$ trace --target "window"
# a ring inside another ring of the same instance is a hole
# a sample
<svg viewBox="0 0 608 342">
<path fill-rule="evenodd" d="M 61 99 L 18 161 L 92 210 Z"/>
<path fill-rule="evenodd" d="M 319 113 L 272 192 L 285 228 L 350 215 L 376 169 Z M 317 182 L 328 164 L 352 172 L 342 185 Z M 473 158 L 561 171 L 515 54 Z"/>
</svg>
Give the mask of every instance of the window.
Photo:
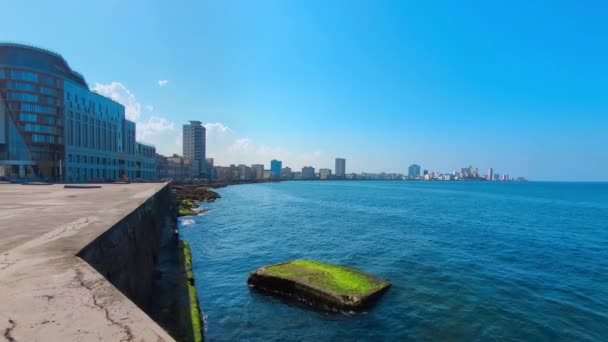
<svg viewBox="0 0 608 342">
<path fill-rule="evenodd" d="M 23 71 L 15 70 L 11 70 L 10 73 L 10 78 L 16 80 L 21 80 L 33 82 L 38 82 L 38 75 L 35 73 Z"/>
<path fill-rule="evenodd" d="M 7 81 L 6 84 L 6 88 L 11 89 L 19 90 L 32 91 L 36 91 L 36 86 L 32 84 L 28 83 L 19 82 L 13 81 Z"/>
<path fill-rule="evenodd" d="M 55 137 L 53 136 L 41 135 L 36 134 L 32 135 L 32 141 L 36 143 L 55 143 Z"/>
<path fill-rule="evenodd" d="M 37 120 L 37 115 L 35 114 L 28 114 L 23 113 L 19 114 L 19 119 L 20 121 L 31 122 L 36 122 Z"/>
<path fill-rule="evenodd" d="M 25 93 L 8 92 L 6 95 L 7 95 L 7 100 L 27 101 L 32 102 L 38 102 L 38 96 L 33 94 Z"/>
<path fill-rule="evenodd" d="M 56 133 L 54 127 L 41 125 L 35 124 L 29 124 L 29 123 L 24 125 L 24 130 L 28 132 L 33 132 L 50 133 L 48 134 Z"/>
<path fill-rule="evenodd" d="M 47 95 L 57 96 L 57 91 L 54 89 L 49 88 L 47 87 L 41 86 L 40 89 L 40 93 Z M 69 95 L 68 98 L 69 100 Z"/>
<path fill-rule="evenodd" d="M 43 104 L 52 105 L 58 105 L 58 100 L 52 97 L 42 97 L 42 102 Z"/>
<path fill-rule="evenodd" d="M 28 103 L 21 103 L 19 107 L 17 108 L 16 108 L 17 106 L 13 104 L 11 106 L 12 109 L 17 109 L 24 111 L 28 111 L 41 113 L 54 114 L 56 113 L 56 109 L 52 107 Z"/>
<path fill-rule="evenodd" d="M 42 78 L 42 82 L 47 85 L 51 86 L 55 86 L 56 83 L 54 78 L 46 76 L 43 76 Z"/>
</svg>

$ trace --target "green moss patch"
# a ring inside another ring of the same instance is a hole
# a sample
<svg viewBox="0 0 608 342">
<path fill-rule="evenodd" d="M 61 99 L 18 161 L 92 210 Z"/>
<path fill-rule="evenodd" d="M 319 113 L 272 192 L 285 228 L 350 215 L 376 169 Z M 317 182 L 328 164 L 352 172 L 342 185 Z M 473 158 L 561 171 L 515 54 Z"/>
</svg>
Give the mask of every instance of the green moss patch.
<svg viewBox="0 0 608 342">
<path fill-rule="evenodd" d="M 343 309 L 356 309 L 368 306 L 382 294 L 391 285 L 388 281 L 349 267 L 331 264 L 313 260 L 305 260 L 300 259 L 263 267 L 251 273 L 248 282 L 250 286 L 271 293 L 298 299 L 316 306 Z"/>
<path fill-rule="evenodd" d="M 178 216 L 191 216 L 196 215 L 196 212 L 191 209 L 196 208 L 199 206 L 194 201 L 190 200 L 180 200 L 178 204 Z"/>
<path fill-rule="evenodd" d="M 386 282 L 354 269 L 312 260 L 295 260 L 285 263 L 266 267 L 266 270 L 271 274 L 294 279 L 305 279 L 307 283 L 323 289 L 329 290 L 337 293 L 360 294 L 370 291 L 383 286 Z"/>
<path fill-rule="evenodd" d="M 203 341 L 202 316 L 198 301 L 196 289 L 194 285 L 194 278 L 192 270 L 191 254 L 189 244 L 184 241 L 180 241 L 180 248 L 186 274 L 189 299 L 189 315 L 191 320 L 192 332 L 192 341 L 198 342 Z"/>
</svg>

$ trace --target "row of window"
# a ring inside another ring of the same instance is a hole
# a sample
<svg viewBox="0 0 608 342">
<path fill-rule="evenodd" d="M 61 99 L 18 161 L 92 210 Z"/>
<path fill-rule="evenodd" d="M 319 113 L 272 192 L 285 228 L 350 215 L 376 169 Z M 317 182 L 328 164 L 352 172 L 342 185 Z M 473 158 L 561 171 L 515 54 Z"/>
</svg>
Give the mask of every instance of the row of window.
<svg viewBox="0 0 608 342">
<path fill-rule="evenodd" d="M 18 101 L 39 102 L 46 105 L 58 105 L 58 100 L 53 97 L 43 96 L 39 96 L 35 94 L 29 93 L 11 92 L 7 92 L 6 96 L 8 100 Z"/>
<path fill-rule="evenodd" d="M 52 144 L 57 143 L 61 145 L 62 141 L 61 137 L 57 137 L 48 135 L 32 134 L 32 141 L 36 143 L 50 143 Z"/>
<path fill-rule="evenodd" d="M 28 132 L 34 132 L 52 134 L 59 135 L 60 133 L 57 127 L 55 126 L 50 126 L 35 124 L 30 124 L 28 123 L 23 126 L 24 130 Z"/>
<path fill-rule="evenodd" d="M 77 154 L 74 155 L 70 153 L 68 156 L 68 162 L 83 163 L 87 163 L 99 165 L 103 165 L 116 166 L 118 160 L 109 158 L 94 156 L 81 155 Z"/>
<path fill-rule="evenodd" d="M 60 87 L 61 85 L 60 80 L 54 77 L 49 76 L 40 74 L 33 72 L 21 70 L 14 70 L 11 69 L 7 70 L 0 70 L 0 79 L 5 79 L 18 80 L 36 83 L 40 82 L 45 85 L 56 87 Z"/>
<path fill-rule="evenodd" d="M 9 109 L 14 110 L 26 111 L 30 112 L 50 114 L 55 114 L 59 111 L 54 107 L 53 107 L 29 103 L 8 102 Z"/>
<path fill-rule="evenodd" d="M 97 165 L 110 166 L 110 167 L 120 165 L 122 166 L 120 167 L 135 168 L 137 167 L 145 169 L 155 169 L 156 165 L 155 162 L 147 163 L 142 163 L 140 165 L 134 161 L 128 160 L 122 162 L 116 159 L 96 156 L 90 156 L 86 155 L 76 154 L 69 153 L 67 157 L 67 161 L 71 163 L 77 163 Z"/>
<path fill-rule="evenodd" d="M 88 99 L 83 96 L 78 97 L 75 93 L 73 97 L 69 90 L 66 94 L 66 106 L 70 108 L 76 108 L 79 110 L 83 110 L 85 113 L 106 114 L 106 115 L 110 113 L 109 108 L 106 104 L 102 104 L 101 102 L 96 102 L 91 99 Z M 124 117 L 120 111 L 117 111 L 115 117 L 114 115 L 110 116 L 110 120 L 113 120 Z"/>
<path fill-rule="evenodd" d="M 0 73 L 0 79 L 5 79 L 22 80 L 32 82 L 38 82 L 38 74 L 31 72 L 24 71 L 18 70 L 2 70 Z"/>
<path fill-rule="evenodd" d="M 37 122 L 38 120 L 38 115 L 29 113 L 20 113 L 19 116 L 19 120 L 23 122 Z"/>
<path fill-rule="evenodd" d="M 19 120 L 22 122 L 38 122 L 39 115 L 43 124 L 50 125 L 62 126 L 62 120 L 59 118 L 55 118 L 54 116 L 48 115 L 40 115 L 28 113 L 20 113 L 19 116 Z"/>
<path fill-rule="evenodd" d="M 38 96 L 34 94 L 26 93 L 7 92 L 6 96 L 7 100 L 25 101 L 34 102 L 38 102 Z"/>
<path fill-rule="evenodd" d="M 70 145 L 107 151 L 116 152 L 118 151 L 118 146 L 116 124 L 108 125 L 104 121 L 102 125 L 90 124 L 73 120 L 68 117 L 67 126 L 67 136 L 68 144 Z M 97 119 L 95 123 L 100 123 Z"/>
<path fill-rule="evenodd" d="M 14 81 L 8 81 L 4 84 L 7 89 L 27 91 L 34 92 L 38 92 L 45 95 L 53 96 L 57 97 L 59 92 L 55 89 L 43 86 L 39 86 L 34 84 L 22 82 Z"/>
<path fill-rule="evenodd" d="M 95 118 L 94 116 L 85 114 L 86 113 L 74 112 L 71 110 L 68 111 L 68 120 L 74 119 L 77 122 L 81 122 L 87 124 L 89 123 L 93 125 L 100 125 L 102 128 L 115 129 L 116 125 L 113 120 L 109 122 L 106 120 Z"/>
</svg>

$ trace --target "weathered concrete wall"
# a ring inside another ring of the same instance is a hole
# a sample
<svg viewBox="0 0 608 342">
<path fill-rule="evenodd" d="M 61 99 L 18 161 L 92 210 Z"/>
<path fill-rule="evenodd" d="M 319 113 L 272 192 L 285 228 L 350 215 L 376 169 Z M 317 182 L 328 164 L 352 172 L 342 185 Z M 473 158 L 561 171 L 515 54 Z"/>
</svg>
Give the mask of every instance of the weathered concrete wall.
<svg viewBox="0 0 608 342">
<path fill-rule="evenodd" d="M 0 330 L 7 339 L 19 341 L 174 341 L 172 337 L 152 319 L 149 309 L 153 304 L 155 280 L 163 279 L 155 269 L 155 262 L 163 253 L 160 247 L 163 236 L 172 237 L 171 229 L 175 224 L 175 210 L 171 203 L 171 190 L 166 183 L 137 183 L 133 184 L 106 184 L 94 189 L 65 189 L 63 185 L 31 186 L 0 184 Z M 166 244 L 168 251 L 177 250 L 177 238 L 173 244 Z"/>
<path fill-rule="evenodd" d="M 171 187 L 167 185 L 119 222 L 80 251 L 77 255 L 92 266 L 144 311 L 149 312 L 153 309 L 154 300 L 152 296 L 154 292 L 155 276 L 159 276 L 157 272 L 157 265 L 163 240 L 170 239 L 172 234 L 176 227 L 175 202 L 172 195 Z"/>
</svg>

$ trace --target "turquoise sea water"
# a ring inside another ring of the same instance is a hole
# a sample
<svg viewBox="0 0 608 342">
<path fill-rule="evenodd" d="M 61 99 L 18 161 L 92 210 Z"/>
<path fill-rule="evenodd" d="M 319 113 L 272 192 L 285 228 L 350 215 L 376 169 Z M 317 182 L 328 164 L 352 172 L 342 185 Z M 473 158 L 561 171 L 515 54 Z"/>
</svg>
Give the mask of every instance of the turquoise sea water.
<svg viewBox="0 0 608 342">
<path fill-rule="evenodd" d="M 214 203 L 203 205 L 211 210 L 203 216 L 182 218 L 181 235 L 191 244 L 196 285 L 206 320 L 207 341 L 226 340 L 276 341 L 437 340 L 473 341 L 502 340 L 550 341 L 608 341 L 608 183 L 551 183 L 324 181 L 242 185 L 218 189 L 223 198 Z M 317 312 L 250 291 L 246 283 L 248 273 L 261 266 L 295 258 L 311 258 L 355 267 L 391 280 L 393 286 L 371 311 L 355 314 L 329 314 Z"/>
</svg>

